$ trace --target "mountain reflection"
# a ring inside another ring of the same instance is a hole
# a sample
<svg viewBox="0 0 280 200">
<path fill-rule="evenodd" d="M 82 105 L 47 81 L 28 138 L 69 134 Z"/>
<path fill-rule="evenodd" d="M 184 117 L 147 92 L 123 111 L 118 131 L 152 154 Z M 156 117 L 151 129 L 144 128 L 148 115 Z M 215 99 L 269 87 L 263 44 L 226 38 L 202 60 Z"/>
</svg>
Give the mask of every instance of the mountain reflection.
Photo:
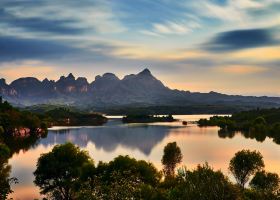
<svg viewBox="0 0 280 200">
<path fill-rule="evenodd" d="M 161 142 L 162 140 L 170 134 L 172 129 L 177 128 L 173 126 L 162 126 L 158 125 L 152 126 L 143 125 L 131 126 L 123 125 L 116 120 L 108 123 L 107 125 L 99 127 L 83 128 L 74 129 L 54 130 L 50 130 L 47 138 L 41 140 L 40 143 L 44 145 L 50 145 L 64 143 L 67 141 L 71 142 L 82 147 L 86 147 L 89 142 L 94 143 L 97 149 L 102 149 L 108 152 L 113 152 L 120 145 L 132 149 L 137 149 L 146 155 L 150 155 L 151 152 L 154 146 Z"/>
</svg>

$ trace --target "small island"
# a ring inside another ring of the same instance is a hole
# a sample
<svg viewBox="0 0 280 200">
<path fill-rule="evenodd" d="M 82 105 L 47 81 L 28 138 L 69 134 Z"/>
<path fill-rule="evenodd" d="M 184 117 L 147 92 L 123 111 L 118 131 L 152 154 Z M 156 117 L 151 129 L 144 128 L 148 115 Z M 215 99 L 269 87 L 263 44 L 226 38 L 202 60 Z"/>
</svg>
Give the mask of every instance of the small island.
<svg viewBox="0 0 280 200">
<path fill-rule="evenodd" d="M 50 126 L 98 126 L 102 125 L 107 122 L 108 119 L 102 115 L 98 113 L 93 113 L 83 112 L 73 111 L 67 108 L 59 107 L 61 108 L 56 108 L 48 111 L 44 113 L 45 120 L 48 120 Z"/>
<path fill-rule="evenodd" d="M 154 115 L 128 115 L 122 118 L 123 123 L 144 123 L 161 122 L 173 122 L 178 120 L 174 119 L 172 115 L 166 115 L 162 116 Z"/>
</svg>

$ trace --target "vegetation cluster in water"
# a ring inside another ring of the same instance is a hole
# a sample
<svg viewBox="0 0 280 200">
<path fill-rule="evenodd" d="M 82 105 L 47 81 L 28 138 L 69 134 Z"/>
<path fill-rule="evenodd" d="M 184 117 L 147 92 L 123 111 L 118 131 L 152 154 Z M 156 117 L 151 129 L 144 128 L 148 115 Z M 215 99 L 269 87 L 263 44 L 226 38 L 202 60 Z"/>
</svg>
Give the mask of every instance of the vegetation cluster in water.
<svg viewBox="0 0 280 200">
<path fill-rule="evenodd" d="M 173 122 L 177 120 L 175 119 L 174 119 L 172 115 L 166 115 L 162 116 L 156 115 L 128 115 L 124 117 L 123 117 L 122 121 L 124 122 L 122 123 L 144 123 L 161 122 Z"/>
<path fill-rule="evenodd" d="M 239 131 L 246 137 L 250 138 L 254 138 L 260 141 L 264 141 L 266 137 L 273 138 L 274 143 L 280 144 L 280 108 L 274 108 L 272 109 L 260 109 L 236 113 L 231 116 L 212 116 L 209 120 L 205 119 L 201 119 L 198 121 L 198 125 L 203 127 L 204 126 L 218 126 L 222 129 L 218 132 L 221 137 L 226 136 L 233 137 L 236 132 Z"/>
</svg>

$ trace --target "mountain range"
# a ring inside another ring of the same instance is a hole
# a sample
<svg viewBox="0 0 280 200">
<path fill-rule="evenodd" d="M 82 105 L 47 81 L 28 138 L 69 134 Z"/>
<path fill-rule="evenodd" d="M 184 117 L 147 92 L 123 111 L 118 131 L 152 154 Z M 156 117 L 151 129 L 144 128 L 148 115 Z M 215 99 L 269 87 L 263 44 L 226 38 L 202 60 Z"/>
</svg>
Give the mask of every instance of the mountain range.
<svg viewBox="0 0 280 200">
<path fill-rule="evenodd" d="M 251 107 L 280 107 L 280 97 L 263 97 L 232 95 L 228 95 L 215 92 L 204 93 L 176 90 L 171 89 L 165 86 L 162 82 L 152 75 L 149 69 L 145 69 L 137 74 L 126 75 L 123 79 L 119 79 L 114 73 L 106 73 L 101 76 L 96 76 L 94 81 L 89 83 L 87 79 L 83 77 L 75 78 L 71 72 L 67 77 L 61 76 L 57 81 L 46 79 L 41 81 L 33 77 L 20 78 L 7 85 L 5 79 L 0 79 L 0 95 L 5 99 L 14 104 L 28 106 L 38 104 L 65 104 L 69 105 L 99 107 L 107 108 L 117 106 L 169 106 L 210 105 L 230 105 L 232 106 L 239 105 Z"/>
</svg>

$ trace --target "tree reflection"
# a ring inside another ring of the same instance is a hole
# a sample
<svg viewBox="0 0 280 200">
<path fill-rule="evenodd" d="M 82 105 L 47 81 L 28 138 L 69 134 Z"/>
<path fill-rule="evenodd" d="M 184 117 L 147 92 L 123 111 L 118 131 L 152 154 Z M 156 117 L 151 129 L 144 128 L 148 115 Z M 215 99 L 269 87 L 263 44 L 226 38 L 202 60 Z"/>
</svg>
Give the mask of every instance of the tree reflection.
<svg viewBox="0 0 280 200">
<path fill-rule="evenodd" d="M 226 129 L 220 129 L 218 132 L 218 136 L 221 138 L 233 138 L 235 136 L 235 132 L 234 131 L 230 131 Z"/>
<path fill-rule="evenodd" d="M 24 137 L 16 137 L 9 134 L 2 133 L 0 136 L 0 199 L 2 200 L 7 199 L 8 195 L 13 192 L 11 189 L 11 184 L 15 184 L 19 182 L 18 181 L 17 178 L 11 177 L 10 178 L 11 167 L 8 163 L 8 159 L 15 153 L 19 153 L 20 150 L 26 151 L 32 147 L 36 147 L 38 140 L 42 137 L 47 137 L 47 132 L 43 135 L 39 135 L 31 134 L 30 136 Z"/>
<path fill-rule="evenodd" d="M 250 131 L 230 131 L 226 129 L 220 129 L 218 132 L 218 136 L 221 138 L 233 138 L 236 134 L 240 134 L 247 139 L 254 139 L 259 142 L 264 142 L 267 136 L 267 133 L 259 131 L 260 130 L 250 129 Z M 273 140 L 275 143 L 280 144 L 280 136 L 279 139 L 275 138 Z M 279 143 L 276 142 L 278 141 Z"/>
<path fill-rule="evenodd" d="M 11 152 L 11 156 L 12 155 L 15 153 L 19 153 L 21 150 L 25 152 L 26 151 L 27 151 L 31 148 L 33 148 L 37 146 L 40 140 L 41 136 L 37 135 L 32 135 L 28 137 L 21 137 L 5 136 L 3 139 L 4 144 L 6 144 L 9 148 Z M 45 137 L 46 137 L 46 135 L 42 136 Z"/>
</svg>

